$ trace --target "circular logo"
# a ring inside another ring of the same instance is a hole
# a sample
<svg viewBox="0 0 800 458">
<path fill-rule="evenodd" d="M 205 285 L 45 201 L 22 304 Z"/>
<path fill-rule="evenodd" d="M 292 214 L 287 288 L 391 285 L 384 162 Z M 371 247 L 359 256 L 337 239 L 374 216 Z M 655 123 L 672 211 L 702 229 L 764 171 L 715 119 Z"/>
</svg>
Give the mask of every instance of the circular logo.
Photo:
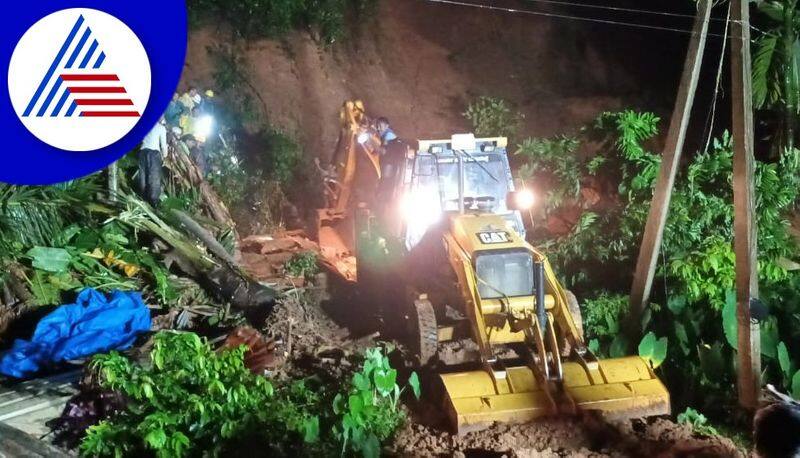
<svg viewBox="0 0 800 458">
<path fill-rule="evenodd" d="M 131 131 L 141 119 L 150 98 L 151 86 L 151 70 L 147 52 L 136 34 L 124 23 L 110 14 L 91 8 L 71 8 L 54 12 L 41 19 L 28 29 L 16 45 L 9 63 L 8 76 L 8 89 L 13 108 L 22 123 L 34 136 L 51 146 L 66 151 L 94 151 L 114 144 Z"/>
</svg>

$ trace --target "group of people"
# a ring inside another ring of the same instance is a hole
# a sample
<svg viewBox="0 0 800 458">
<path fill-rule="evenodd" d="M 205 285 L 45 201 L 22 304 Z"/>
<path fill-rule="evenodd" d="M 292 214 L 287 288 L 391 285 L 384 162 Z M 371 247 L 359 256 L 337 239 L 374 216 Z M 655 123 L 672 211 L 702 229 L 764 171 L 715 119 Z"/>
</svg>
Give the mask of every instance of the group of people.
<svg viewBox="0 0 800 458">
<path fill-rule="evenodd" d="M 163 115 L 143 140 L 139 152 L 139 167 L 138 184 L 144 198 L 153 205 L 157 205 L 160 200 L 162 192 L 161 185 L 163 160 L 168 153 L 168 135 L 173 135 L 185 143 L 193 160 L 200 170 L 203 177 L 207 172 L 207 162 L 203 148 L 211 128 L 214 93 L 208 89 L 202 96 L 196 87 L 190 87 L 184 94 L 175 93 Z"/>
</svg>

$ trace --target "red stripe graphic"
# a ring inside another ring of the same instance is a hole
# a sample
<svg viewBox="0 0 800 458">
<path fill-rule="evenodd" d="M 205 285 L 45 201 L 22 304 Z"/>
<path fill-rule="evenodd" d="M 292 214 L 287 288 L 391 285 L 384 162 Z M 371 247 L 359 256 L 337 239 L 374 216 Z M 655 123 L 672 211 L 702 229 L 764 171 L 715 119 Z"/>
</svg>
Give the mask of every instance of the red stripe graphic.
<svg viewBox="0 0 800 458">
<path fill-rule="evenodd" d="M 138 117 L 141 115 L 135 111 L 117 111 L 113 112 L 99 111 L 85 111 L 81 113 L 81 117 Z"/>
<path fill-rule="evenodd" d="M 75 99 L 76 104 L 80 106 L 82 105 L 101 106 L 132 106 L 133 102 L 129 99 Z"/>
<path fill-rule="evenodd" d="M 126 93 L 126 89 L 123 87 L 92 87 L 89 86 L 85 87 L 68 87 L 68 90 L 72 93 L 90 94 L 93 93 L 103 94 L 110 93 Z"/>
<path fill-rule="evenodd" d="M 119 81 L 118 75 L 114 74 L 64 74 L 60 77 L 66 81 Z"/>
</svg>

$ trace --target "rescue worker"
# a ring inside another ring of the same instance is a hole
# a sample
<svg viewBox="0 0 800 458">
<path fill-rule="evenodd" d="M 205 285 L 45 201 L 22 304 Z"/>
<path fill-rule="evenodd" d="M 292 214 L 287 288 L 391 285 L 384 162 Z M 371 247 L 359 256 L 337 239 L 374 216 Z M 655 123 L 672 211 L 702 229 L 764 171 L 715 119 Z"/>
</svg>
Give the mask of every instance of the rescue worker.
<svg viewBox="0 0 800 458">
<path fill-rule="evenodd" d="M 163 115 L 158 122 L 145 137 L 142 142 L 139 153 L 139 171 L 138 182 L 140 191 L 145 199 L 153 206 L 157 206 L 160 201 L 161 193 L 161 187 L 163 158 L 168 154 L 166 122 Z"/>
<path fill-rule="evenodd" d="M 189 113 L 196 107 L 202 103 L 202 98 L 199 93 L 196 87 L 191 86 L 188 91 L 179 98 L 179 102 L 183 105 L 185 113 Z"/>
<path fill-rule="evenodd" d="M 397 135 L 393 131 L 387 118 L 383 117 L 380 117 L 375 120 L 373 124 L 373 128 L 377 134 L 380 138 L 382 146 L 386 147 L 390 143 L 398 139 Z"/>
<path fill-rule="evenodd" d="M 180 118 L 184 111 L 184 106 L 179 100 L 179 96 L 177 92 L 173 94 L 173 96 L 165 111 L 164 116 L 166 122 L 168 126 L 173 127 L 178 126 L 180 122 Z"/>
<path fill-rule="evenodd" d="M 405 147 L 393 130 L 387 118 L 383 117 L 379 117 L 373 123 L 372 127 L 381 142 L 380 156 L 381 172 L 381 178 L 378 185 L 378 195 L 380 200 L 387 200 L 391 198 L 391 193 L 394 187 L 397 171 L 403 158 Z"/>
<path fill-rule="evenodd" d="M 189 115 L 181 117 L 181 123 L 180 127 L 182 131 L 182 139 L 190 151 L 191 157 L 200 171 L 202 176 L 205 177 L 208 171 L 208 167 L 204 148 L 206 139 L 205 134 L 201 132 L 197 129 L 200 118 L 200 112 L 199 107 L 194 107 Z"/>
<path fill-rule="evenodd" d="M 201 113 L 206 114 L 213 115 L 214 110 L 213 101 L 215 94 L 213 90 L 206 90 L 199 105 L 200 111 Z"/>
</svg>

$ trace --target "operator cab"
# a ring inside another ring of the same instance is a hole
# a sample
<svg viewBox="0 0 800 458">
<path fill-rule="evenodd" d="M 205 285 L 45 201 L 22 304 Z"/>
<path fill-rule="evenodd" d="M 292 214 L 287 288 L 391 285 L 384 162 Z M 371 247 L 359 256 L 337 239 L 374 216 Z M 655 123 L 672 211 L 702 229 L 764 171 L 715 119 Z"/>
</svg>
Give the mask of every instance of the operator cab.
<svg viewBox="0 0 800 458">
<path fill-rule="evenodd" d="M 458 134 L 447 140 L 419 140 L 416 151 L 411 151 L 406 159 L 400 204 L 402 236 L 409 251 L 418 244 L 429 228 L 440 222 L 446 213 L 479 214 L 493 214 L 503 216 L 509 229 L 513 230 L 524 239 L 525 231 L 519 211 L 510 209 L 507 203 L 509 194 L 514 192 L 514 183 L 507 155 L 507 138 L 501 137 L 475 139 L 474 134 Z"/>
</svg>

